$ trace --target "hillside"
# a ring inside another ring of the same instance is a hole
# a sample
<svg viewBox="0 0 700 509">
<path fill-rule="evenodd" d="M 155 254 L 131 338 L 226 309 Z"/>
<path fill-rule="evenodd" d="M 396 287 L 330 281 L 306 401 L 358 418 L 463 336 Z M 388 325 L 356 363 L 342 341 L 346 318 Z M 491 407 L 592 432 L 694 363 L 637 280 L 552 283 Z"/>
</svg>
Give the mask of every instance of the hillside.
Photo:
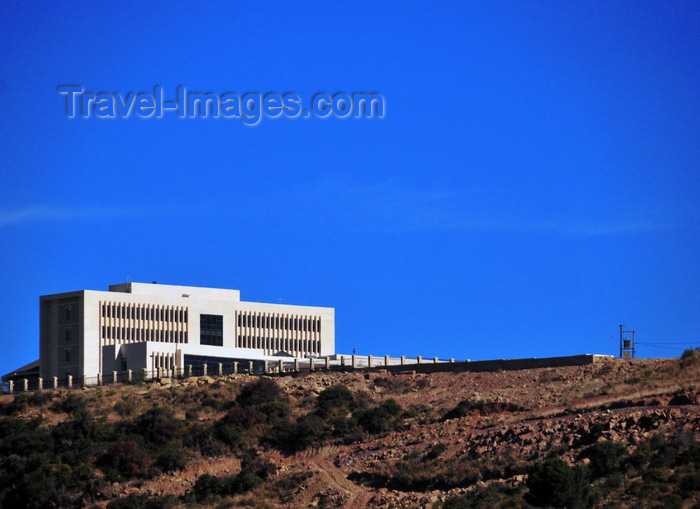
<svg viewBox="0 0 700 509">
<path fill-rule="evenodd" d="M 556 506 L 581 507 L 700 507 L 700 409 L 696 400 L 700 387 L 700 353 L 689 351 L 680 359 L 608 360 L 585 366 L 477 373 L 323 373 L 265 378 L 236 375 L 220 378 L 203 377 L 135 385 L 118 385 L 69 391 L 61 390 L 0 396 L 0 507 L 58 507 L 163 508 L 186 507 L 502 507 Z"/>
</svg>

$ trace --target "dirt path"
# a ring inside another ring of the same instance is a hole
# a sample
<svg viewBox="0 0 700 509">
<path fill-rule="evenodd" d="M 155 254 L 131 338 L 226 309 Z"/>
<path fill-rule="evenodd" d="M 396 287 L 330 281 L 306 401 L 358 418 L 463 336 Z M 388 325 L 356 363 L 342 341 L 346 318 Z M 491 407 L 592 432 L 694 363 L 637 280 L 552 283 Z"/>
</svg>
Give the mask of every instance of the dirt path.
<svg viewBox="0 0 700 509">
<path fill-rule="evenodd" d="M 359 486 L 349 480 L 344 472 L 336 465 L 335 458 L 343 448 L 338 446 L 330 446 L 314 451 L 305 451 L 283 461 L 289 467 L 302 466 L 305 470 L 315 472 L 317 479 L 313 482 L 325 486 L 327 491 L 334 492 L 339 495 L 338 506 L 347 509 L 366 508 L 373 495 L 364 487 Z M 307 505 L 311 505 L 312 500 L 306 500 Z"/>
</svg>

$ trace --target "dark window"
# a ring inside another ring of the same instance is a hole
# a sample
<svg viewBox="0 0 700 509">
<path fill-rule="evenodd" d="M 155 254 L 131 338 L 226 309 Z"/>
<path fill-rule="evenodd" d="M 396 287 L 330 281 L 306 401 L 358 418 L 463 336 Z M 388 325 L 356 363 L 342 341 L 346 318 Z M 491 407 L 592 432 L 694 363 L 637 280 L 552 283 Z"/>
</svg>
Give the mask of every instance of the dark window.
<svg viewBox="0 0 700 509">
<path fill-rule="evenodd" d="M 65 358 L 66 362 L 71 362 L 71 349 L 66 349 L 65 352 Z"/>
<path fill-rule="evenodd" d="M 200 344 L 204 345 L 223 346 L 223 315 L 216 315 L 200 314 Z"/>
<path fill-rule="evenodd" d="M 72 308 L 73 307 L 69 306 L 67 307 L 66 308 L 66 321 L 70 321 L 71 320 Z"/>
<path fill-rule="evenodd" d="M 66 329 L 65 332 L 65 340 L 66 342 L 70 342 L 71 340 L 71 329 Z"/>
</svg>

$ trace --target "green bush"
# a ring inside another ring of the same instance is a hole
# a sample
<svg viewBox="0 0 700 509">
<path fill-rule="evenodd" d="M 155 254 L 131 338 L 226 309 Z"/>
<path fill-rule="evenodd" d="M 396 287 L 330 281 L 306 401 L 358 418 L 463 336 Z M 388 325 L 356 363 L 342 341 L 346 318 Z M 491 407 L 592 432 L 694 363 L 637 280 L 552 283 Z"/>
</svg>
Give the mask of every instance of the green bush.
<svg viewBox="0 0 700 509">
<path fill-rule="evenodd" d="M 236 399 L 239 406 L 248 406 L 257 407 L 280 400 L 283 396 L 282 390 L 275 381 L 269 378 L 261 377 L 254 381 L 247 384 L 242 387 L 240 392 Z"/>
<path fill-rule="evenodd" d="M 694 356 L 699 352 L 700 352 L 700 347 L 694 347 L 696 348 L 691 348 L 685 349 L 682 353 L 680 358 L 682 359 L 686 359 L 690 358 Z"/>
<path fill-rule="evenodd" d="M 470 400 L 461 400 L 455 407 L 444 414 L 442 418 L 443 421 L 458 418 L 465 417 L 478 408 L 478 403 Z"/>
<path fill-rule="evenodd" d="M 579 509 L 591 507 L 595 501 L 589 484 L 586 478 L 586 473 L 584 468 L 578 466 L 570 467 L 562 458 L 554 457 L 541 462 L 537 462 L 529 468 L 528 474 L 527 485 L 529 492 L 526 497 L 527 501 L 536 506 L 552 506 L 556 508 Z"/>
<path fill-rule="evenodd" d="M 249 452 L 245 456 L 242 461 L 242 469 L 236 476 L 220 477 L 216 477 L 208 474 L 204 474 L 197 479 L 193 488 L 193 493 L 196 499 L 201 502 L 213 496 L 224 496 L 245 493 L 259 486 L 275 469 L 274 465 L 260 458 Z"/>
<path fill-rule="evenodd" d="M 423 461 L 427 461 L 436 459 L 442 455 L 442 453 L 448 448 L 443 444 L 436 444 L 429 450 L 423 458 Z"/>
<path fill-rule="evenodd" d="M 524 501 L 521 493 L 522 487 L 512 487 L 506 484 L 497 483 L 484 487 L 476 487 L 467 494 L 460 496 L 455 496 L 449 497 L 440 505 L 441 509 L 483 509 L 506 508 L 520 509 L 524 507 L 529 507 Z"/>
<path fill-rule="evenodd" d="M 601 441 L 591 446 L 583 452 L 583 456 L 590 459 L 589 469 L 593 478 L 603 477 L 619 470 L 623 457 L 626 452 L 626 448 L 622 444 L 609 441 Z"/>
<path fill-rule="evenodd" d="M 120 441 L 111 445 L 103 456 L 99 459 L 99 464 L 104 468 L 105 472 L 111 480 L 119 480 L 135 478 L 144 478 L 149 477 L 150 472 L 150 468 L 153 462 L 151 457 L 136 441 Z"/>
<path fill-rule="evenodd" d="M 401 413 L 401 408 L 392 398 L 384 402 L 379 406 L 360 411 L 357 416 L 357 420 L 361 427 L 369 433 L 374 434 L 386 432 L 394 428 L 396 421 L 396 417 Z"/>
<path fill-rule="evenodd" d="M 107 505 L 107 509 L 172 509 L 179 503 L 176 497 L 172 495 L 168 495 L 161 497 L 150 497 L 146 494 L 139 494 L 133 493 L 129 495 L 112 501 Z"/>
<path fill-rule="evenodd" d="M 138 400 L 133 397 L 129 397 L 115 403 L 114 408 L 115 412 L 123 417 L 130 416 L 134 414 L 138 406 Z"/>
<path fill-rule="evenodd" d="M 225 422 L 239 428 L 246 429 L 251 427 L 261 420 L 260 412 L 255 408 L 251 406 L 245 406 L 241 407 L 234 407 L 229 410 L 223 420 Z"/>
<path fill-rule="evenodd" d="M 159 447 L 156 456 L 156 465 L 164 472 L 171 472 L 177 470 L 183 470 L 186 466 L 189 458 L 187 452 L 183 449 L 181 444 L 174 442 L 172 442 Z"/>
<path fill-rule="evenodd" d="M 52 406 L 52 410 L 58 412 L 63 412 L 69 414 L 74 414 L 78 412 L 86 410 L 86 403 L 83 397 L 75 393 L 72 392 L 67 394 L 65 398 L 54 402 Z"/>
<path fill-rule="evenodd" d="M 173 410 L 166 407 L 156 406 L 137 417 L 133 423 L 132 432 L 142 437 L 148 442 L 154 444 L 163 444 L 174 439 L 177 435 L 178 431 L 184 424 L 182 420 L 173 417 Z"/>
<path fill-rule="evenodd" d="M 319 395 L 316 403 L 317 407 L 317 411 L 322 417 L 326 417 L 340 409 L 341 410 L 350 411 L 357 407 L 357 400 L 351 391 L 345 385 L 334 385 L 322 391 Z"/>
<path fill-rule="evenodd" d="M 303 450 L 313 445 L 318 444 L 327 437 L 329 433 L 322 419 L 316 415 L 312 414 L 304 416 L 297 420 L 296 424 L 285 428 L 279 436 L 277 444 L 280 449 L 289 454 Z"/>
<path fill-rule="evenodd" d="M 225 490 L 225 483 L 221 478 L 208 474 L 203 474 L 197 479 L 193 488 L 193 493 L 197 500 L 201 502 L 214 495 L 218 495 Z"/>
</svg>

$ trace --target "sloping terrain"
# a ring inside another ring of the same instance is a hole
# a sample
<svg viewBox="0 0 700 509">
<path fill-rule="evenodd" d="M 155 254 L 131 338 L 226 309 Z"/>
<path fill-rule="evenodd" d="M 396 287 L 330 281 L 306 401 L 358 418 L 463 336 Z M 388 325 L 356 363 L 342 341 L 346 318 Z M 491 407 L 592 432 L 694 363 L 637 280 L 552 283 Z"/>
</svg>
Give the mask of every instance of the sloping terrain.
<svg viewBox="0 0 700 509">
<path fill-rule="evenodd" d="M 74 391 L 56 391 L 0 397 L 1 421 L 0 506 L 5 507 L 353 507 L 511 507 L 535 506 L 600 507 L 694 507 L 700 498 L 700 353 L 689 352 L 681 359 L 627 360 L 612 359 L 585 366 L 477 373 L 319 373 L 256 379 L 238 375 L 217 379 L 206 377 L 133 386 L 110 386 Z"/>
</svg>

